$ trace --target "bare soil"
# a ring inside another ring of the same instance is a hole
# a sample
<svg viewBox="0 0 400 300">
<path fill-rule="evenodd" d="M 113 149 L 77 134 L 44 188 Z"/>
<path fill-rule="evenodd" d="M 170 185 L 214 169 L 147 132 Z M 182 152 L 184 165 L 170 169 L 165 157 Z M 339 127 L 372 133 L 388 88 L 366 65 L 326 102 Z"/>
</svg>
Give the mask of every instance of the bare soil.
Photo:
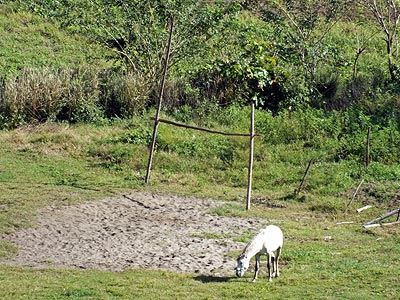
<svg viewBox="0 0 400 300">
<path fill-rule="evenodd" d="M 236 263 L 232 253 L 243 249 L 244 244 L 235 240 L 247 231 L 255 232 L 265 225 L 265 221 L 213 215 L 211 210 L 225 204 L 221 201 L 139 192 L 134 191 L 126 195 L 65 207 L 48 207 L 40 213 L 33 227 L 20 230 L 5 237 L 19 248 L 18 255 L 4 263 L 16 265 L 38 267 L 56 267 L 121 271 L 131 268 L 144 268 L 168 270 L 180 272 L 221 275 L 232 274 Z"/>
</svg>

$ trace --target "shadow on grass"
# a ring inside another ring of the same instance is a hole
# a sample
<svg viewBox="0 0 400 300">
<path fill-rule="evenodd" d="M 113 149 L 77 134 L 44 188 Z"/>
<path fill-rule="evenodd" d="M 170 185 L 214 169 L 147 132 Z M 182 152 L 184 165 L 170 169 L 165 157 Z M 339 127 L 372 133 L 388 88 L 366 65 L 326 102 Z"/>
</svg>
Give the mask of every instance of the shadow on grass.
<svg viewBox="0 0 400 300">
<path fill-rule="evenodd" d="M 302 203 L 306 202 L 306 197 L 307 196 L 303 195 L 296 194 L 296 190 L 294 193 L 287 194 L 287 195 L 280 198 L 280 200 L 287 201 L 296 201 Z"/>
<path fill-rule="evenodd" d="M 201 275 L 194 277 L 194 280 L 199 281 L 203 283 L 216 283 L 229 282 L 233 277 L 222 277 L 207 275 Z"/>
</svg>

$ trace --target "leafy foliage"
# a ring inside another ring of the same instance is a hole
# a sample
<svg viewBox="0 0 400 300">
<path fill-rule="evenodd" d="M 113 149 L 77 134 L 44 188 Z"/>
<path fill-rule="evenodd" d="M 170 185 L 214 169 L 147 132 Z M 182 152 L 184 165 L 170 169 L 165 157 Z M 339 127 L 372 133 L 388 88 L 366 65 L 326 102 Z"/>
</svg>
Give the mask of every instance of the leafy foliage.
<svg viewBox="0 0 400 300">
<path fill-rule="evenodd" d="M 52 45 L 45 51 L 36 50 L 37 55 L 20 57 L 7 51 L 0 63 L 5 73 L 0 83 L 0 93 L 2 97 L 2 127 L 11 127 L 26 123 L 56 120 L 100 122 L 117 117 L 125 118 L 144 111 L 156 102 L 159 78 L 164 64 L 165 49 L 171 18 L 175 21 L 170 66 L 165 92 L 165 106 L 169 112 L 176 113 L 187 107 L 195 109 L 206 106 L 205 116 L 219 106 L 242 105 L 255 100 L 258 107 L 270 111 L 277 117 L 280 111 L 306 110 L 310 107 L 319 110 L 352 110 L 371 117 L 371 125 L 383 124 L 386 118 L 399 125 L 396 111 L 399 88 L 385 68 L 384 46 L 381 42 L 382 33 L 371 33 L 374 21 L 370 15 L 360 15 L 354 4 L 348 1 L 318 1 L 314 2 L 294 1 L 196 1 L 192 0 L 174 1 L 111 1 L 107 0 L 55 1 L 3 1 L 2 21 L 5 25 L 3 51 L 20 46 L 21 42 L 11 44 L 13 34 L 22 33 L 28 36 L 35 34 L 36 39 Z M 50 93 L 56 82 L 66 82 L 62 89 L 71 91 L 62 94 L 56 89 Z M 32 76 L 21 76 L 29 71 L 38 78 L 28 84 L 16 80 L 32 80 Z M 66 80 L 61 76 L 70 72 L 81 75 Z M 74 59 L 70 49 L 78 49 L 79 55 Z M 109 49 L 103 53 L 85 49 Z M 25 87 L 25 92 L 21 93 L 17 86 Z M 46 87 L 41 91 L 39 81 Z M 78 63 L 81 69 L 73 71 Z M 63 53 L 59 56 L 51 56 L 55 53 Z M 25 30 L 31 26 L 36 30 Z M 9 95 L 20 95 L 13 98 Z"/>
<path fill-rule="evenodd" d="M 43 17 L 50 18 L 59 23 L 62 28 L 74 33 L 86 34 L 93 39 L 106 45 L 120 55 L 125 67 L 153 85 L 157 84 L 155 80 L 160 76 L 163 66 L 163 60 L 170 22 L 174 19 L 174 38 L 172 48 L 172 61 L 176 62 L 206 52 L 208 48 L 206 42 L 218 28 L 225 16 L 233 13 L 237 10 L 238 6 L 234 4 L 228 4 L 224 1 L 217 1 L 211 5 L 203 1 L 186 0 L 182 1 L 138 1 L 120 1 L 98 0 L 64 1 L 61 6 L 57 2 L 29 0 L 21 3 L 29 9 L 40 13 Z"/>
<path fill-rule="evenodd" d="M 279 103 L 284 99 L 284 84 L 286 77 L 282 70 L 278 69 L 275 59 L 267 54 L 270 47 L 271 46 L 254 42 L 251 44 L 247 45 L 245 54 L 239 60 L 226 63 L 220 63 L 219 66 L 221 77 L 226 79 L 231 82 L 235 82 L 233 89 L 242 90 L 242 95 L 247 101 L 245 102 L 253 101 L 256 103 L 256 107 L 268 109 L 276 113 L 279 107 Z"/>
</svg>

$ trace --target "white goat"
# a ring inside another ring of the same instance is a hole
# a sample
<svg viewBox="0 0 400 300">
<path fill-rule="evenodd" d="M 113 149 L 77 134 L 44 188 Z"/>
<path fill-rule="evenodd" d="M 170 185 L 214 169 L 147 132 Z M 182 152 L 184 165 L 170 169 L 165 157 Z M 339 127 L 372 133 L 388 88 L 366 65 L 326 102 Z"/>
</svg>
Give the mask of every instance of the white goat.
<svg viewBox="0 0 400 300">
<path fill-rule="evenodd" d="M 280 228 L 274 225 L 270 225 L 263 229 L 247 244 L 242 253 L 237 260 L 236 275 L 241 278 L 248 268 L 249 266 L 250 260 L 254 255 L 256 259 L 254 278 L 252 282 L 256 282 L 259 270 L 260 260 L 260 256 L 263 254 L 268 256 L 268 277 L 269 281 L 272 281 L 272 276 L 277 277 L 279 276 L 278 261 L 282 250 L 283 242 L 283 234 Z M 271 275 L 271 264 L 273 264 L 273 272 Z M 277 251 L 275 256 L 274 251 Z"/>
</svg>

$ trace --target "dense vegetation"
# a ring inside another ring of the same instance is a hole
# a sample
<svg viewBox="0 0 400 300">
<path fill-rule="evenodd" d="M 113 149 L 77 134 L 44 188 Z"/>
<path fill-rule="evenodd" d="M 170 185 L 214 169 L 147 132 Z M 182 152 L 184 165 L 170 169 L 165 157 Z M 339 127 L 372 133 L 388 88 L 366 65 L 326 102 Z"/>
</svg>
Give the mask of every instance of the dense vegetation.
<svg viewBox="0 0 400 300">
<path fill-rule="evenodd" d="M 396 26 L 397 11 L 388 4 L 374 8 L 369 1 L 227 1 L 121 1 L 117 2 L 104 0 L 54 2 L 50 1 L 3 1 L 1 13 L 3 37 L 1 67 L 2 127 L 13 127 L 26 123 L 52 120 L 97 122 L 100 118 L 128 117 L 141 112 L 156 102 L 169 28 L 170 19 L 174 19 L 174 34 L 165 101 L 168 109 L 172 111 L 185 105 L 194 108 L 208 106 L 244 105 L 250 101 L 256 101 L 258 107 L 275 115 L 288 110 L 322 109 L 327 113 L 334 110 L 344 112 L 350 109 L 370 118 L 373 124 L 386 126 L 391 122 L 398 126 L 398 94 L 399 76 L 397 71 Z M 15 53 L 7 49 L 19 49 Z M 39 45 L 44 47 L 36 51 Z"/>
</svg>

